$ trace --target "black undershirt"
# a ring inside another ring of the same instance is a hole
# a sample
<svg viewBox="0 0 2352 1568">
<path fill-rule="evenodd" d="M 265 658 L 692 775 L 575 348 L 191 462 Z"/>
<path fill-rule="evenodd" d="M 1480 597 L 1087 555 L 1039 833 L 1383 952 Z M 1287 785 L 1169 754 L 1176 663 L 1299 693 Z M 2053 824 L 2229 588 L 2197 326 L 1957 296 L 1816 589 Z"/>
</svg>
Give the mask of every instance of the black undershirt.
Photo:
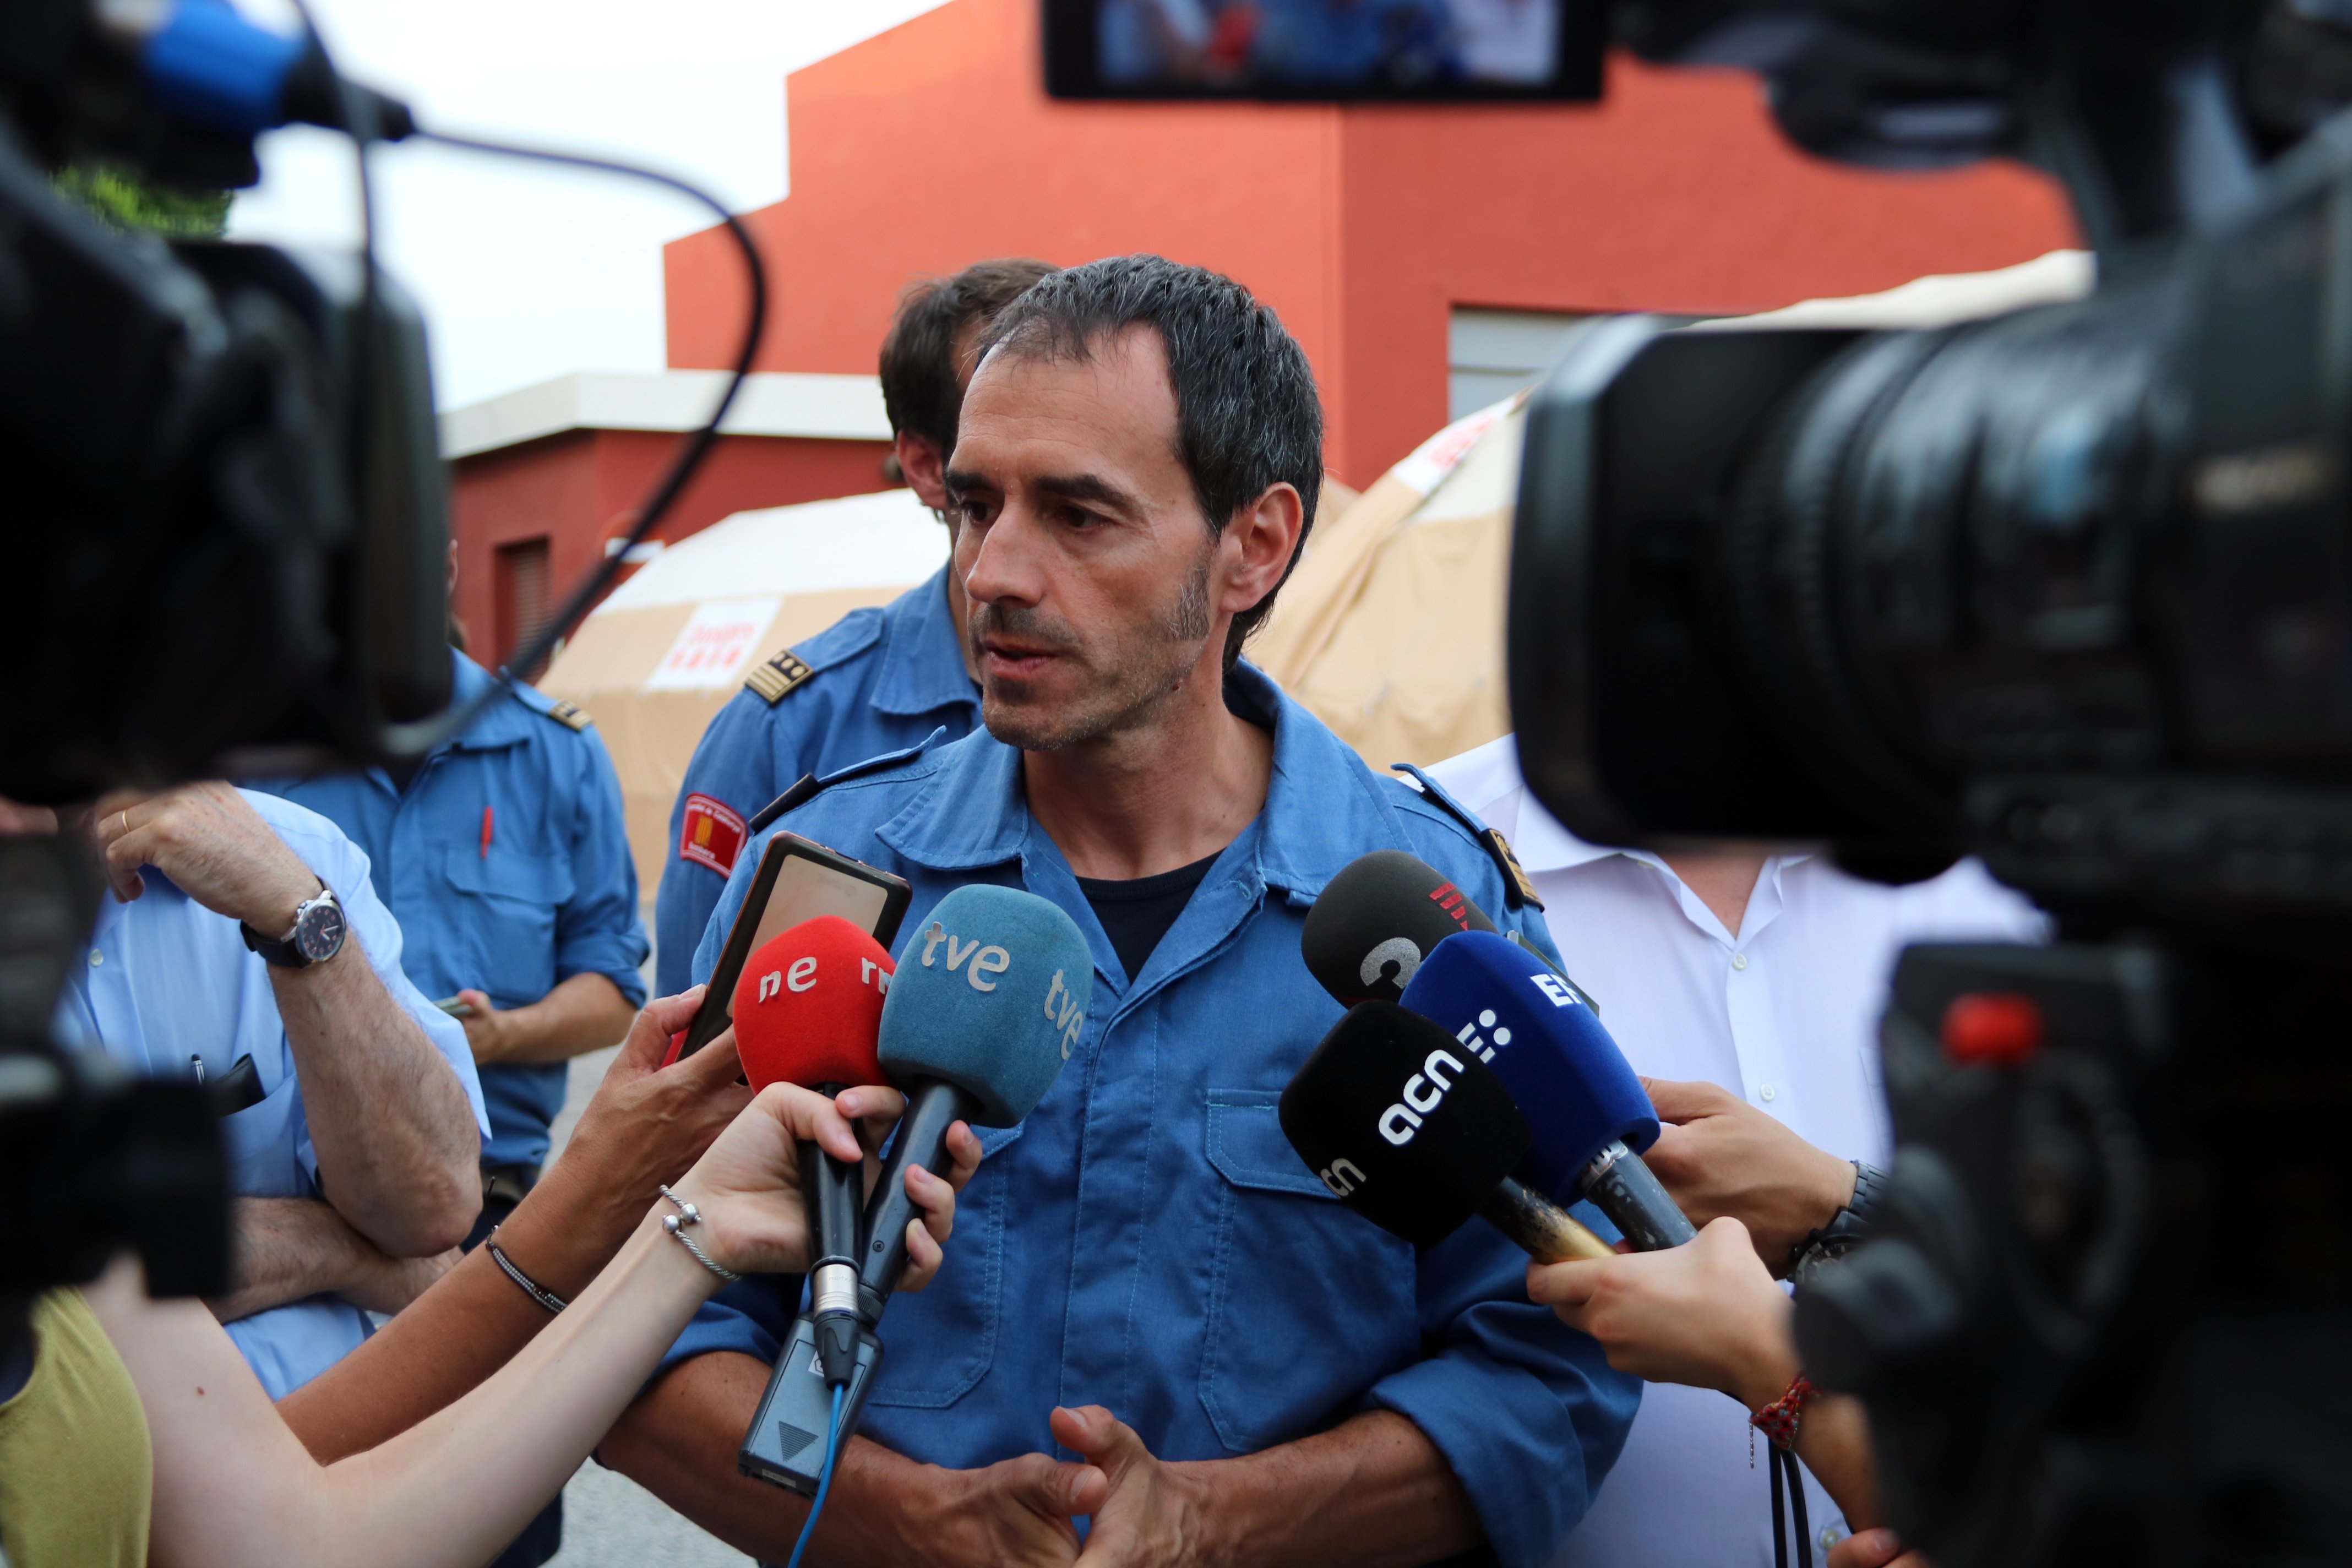
<svg viewBox="0 0 2352 1568">
<path fill-rule="evenodd" d="M 1076 879 L 1131 982 L 1139 973 L 1157 945 L 1171 927 L 1217 858 L 1213 855 L 1171 871 L 1132 880 Z"/>
</svg>

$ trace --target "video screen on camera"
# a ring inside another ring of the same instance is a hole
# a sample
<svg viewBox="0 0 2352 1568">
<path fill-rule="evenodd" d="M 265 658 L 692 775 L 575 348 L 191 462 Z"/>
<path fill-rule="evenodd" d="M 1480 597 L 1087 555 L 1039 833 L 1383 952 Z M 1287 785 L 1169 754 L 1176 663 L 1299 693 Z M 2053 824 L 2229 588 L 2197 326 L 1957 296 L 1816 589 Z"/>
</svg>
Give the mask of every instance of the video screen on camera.
<svg viewBox="0 0 2352 1568">
<path fill-rule="evenodd" d="M 1591 23 L 1596 0 L 1045 0 L 1048 90 L 1068 98 L 1230 98 L 1320 100 L 1404 100 L 1591 99 L 1599 94 L 1599 51 Z"/>
</svg>

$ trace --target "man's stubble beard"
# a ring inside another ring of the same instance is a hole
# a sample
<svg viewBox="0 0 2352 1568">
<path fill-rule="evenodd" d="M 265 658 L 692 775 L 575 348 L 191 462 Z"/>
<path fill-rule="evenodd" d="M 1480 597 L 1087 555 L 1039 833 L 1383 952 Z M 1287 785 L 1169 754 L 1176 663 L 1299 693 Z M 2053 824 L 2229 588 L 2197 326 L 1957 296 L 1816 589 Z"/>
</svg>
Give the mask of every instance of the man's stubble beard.
<svg viewBox="0 0 2352 1568">
<path fill-rule="evenodd" d="M 976 650 L 982 636 L 993 632 L 1046 645 L 1087 676 L 1077 695 L 1063 705 L 1007 701 L 982 680 L 982 721 L 995 739 L 1024 751 L 1054 752 L 1146 725 L 1198 664 L 1213 620 L 1207 589 L 1215 541 L 1210 538 L 1168 612 L 1152 617 L 1108 648 L 1090 651 L 1065 626 L 1045 626 L 1025 608 L 976 603 L 970 607 L 970 632 Z"/>
</svg>

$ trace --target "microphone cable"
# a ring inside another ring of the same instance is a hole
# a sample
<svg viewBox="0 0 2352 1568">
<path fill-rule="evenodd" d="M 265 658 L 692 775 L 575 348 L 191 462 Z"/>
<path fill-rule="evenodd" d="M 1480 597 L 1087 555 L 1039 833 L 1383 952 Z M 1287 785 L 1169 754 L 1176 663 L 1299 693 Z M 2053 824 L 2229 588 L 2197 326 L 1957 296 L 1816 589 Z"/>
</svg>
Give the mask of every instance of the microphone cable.
<svg viewBox="0 0 2352 1568">
<path fill-rule="evenodd" d="M 330 58 L 307 0 L 290 0 L 300 24 L 333 80 L 353 149 L 361 226 L 362 329 L 354 347 L 356 395 L 344 439 L 354 452 L 366 426 L 366 400 L 373 392 L 369 369 L 377 296 L 375 196 L 368 158 L 374 142 L 420 140 L 481 154 L 539 162 L 650 182 L 684 195 L 716 214 L 744 262 L 750 297 L 743 331 L 728 382 L 708 418 L 688 435 L 674 461 L 640 503 L 631 529 L 583 576 L 564 600 L 476 699 L 432 718 L 384 725 L 383 748 L 393 755 L 417 758 L 466 729 L 552 650 L 618 577 L 629 551 L 645 540 L 672 508 L 715 447 L 723 422 L 748 381 L 765 327 L 770 301 L 763 258 L 746 226 L 720 198 L 679 176 L 621 161 L 435 131 L 417 123 L 403 104 L 394 106 L 396 123 L 388 126 L 367 96 L 354 91 Z"/>
<path fill-rule="evenodd" d="M 825 1457 L 820 1471 L 818 1486 L 809 1513 L 788 1562 L 787 1568 L 800 1568 L 803 1555 L 825 1504 L 838 1456 L 838 1442 L 845 1388 L 840 1383 L 832 1386 L 831 1413 L 828 1423 Z M 1775 1499 L 1777 1510 L 1778 1494 L 1776 1489 Z"/>
<path fill-rule="evenodd" d="M 1775 1441 L 1767 1444 L 1770 1482 L 1770 1497 L 1776 1568 L 1789 1568 L 1788 1531 L 1789 1515 L 1792 1515 L 1799 1568 L 1812 1568 L 1812 1553 L 1807 1507 L 1801 1465 L 1792 1448 L 1783 1448 Z M 1784 1491 L 1789 1499 L 1784 1506 Z"/>
</svg>

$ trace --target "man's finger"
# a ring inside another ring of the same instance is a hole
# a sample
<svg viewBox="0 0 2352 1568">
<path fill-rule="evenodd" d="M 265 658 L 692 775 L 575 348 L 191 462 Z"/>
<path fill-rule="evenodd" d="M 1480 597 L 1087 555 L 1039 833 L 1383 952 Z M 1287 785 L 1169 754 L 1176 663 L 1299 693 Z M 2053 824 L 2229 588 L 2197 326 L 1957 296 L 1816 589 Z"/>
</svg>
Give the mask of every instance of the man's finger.
<svg viewBox="0 0 2352 1568">
<path fill-rule="evenodd" d="M 1102 1406 L 1091 1405 L 1077 1408 L 1057 1407 L 1048 1420 L 1057 1442 L 1081 1455 L 1108 1476 L 1114 1484 L 1129 1464 L 1151 1458 L 1139 1435 Z"/>
<path fill-rule="evenodd" d="M 1044 1455 L 1034 1455 L 1013 1463 L 1007 1490 L 1013 1500 L 1046 1518 L 1091 1517 L 1108 1502 L 1110 1488 L 1108 1478 L 1097 1467 L 1058 1461 Z"/>
<path fill-rule="evenodd" d="M 909 1196 L 921 1212 L 919 1216 L 922 1226 L 936 1242 L 943 1243 L 951 1236 L 954 1205 L 954 1189 L 944 1180 L 919 1165 L 909 1165 L 904 1176 Z"/>
</svg>

